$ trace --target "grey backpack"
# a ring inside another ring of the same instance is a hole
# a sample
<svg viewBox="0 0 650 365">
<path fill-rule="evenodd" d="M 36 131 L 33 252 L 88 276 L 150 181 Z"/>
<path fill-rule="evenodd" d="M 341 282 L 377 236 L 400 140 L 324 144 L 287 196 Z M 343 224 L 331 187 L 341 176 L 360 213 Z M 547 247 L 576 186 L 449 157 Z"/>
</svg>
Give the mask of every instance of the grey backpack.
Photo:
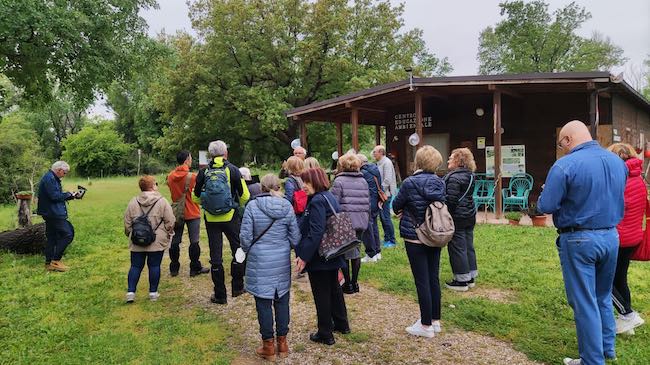
<svg viewBox="0 0 650 365">
<path fill-rule="evenodd" d="M 452 216 L 449 212 L 446 204 L 439 201 L 433 201 L 427 208 L 424 221 L 416 227 L 416 231 L 419 241 L 428 246 L 433 247 L 445 247 L 453 237 L 455 231 L 455 227 Z"/>
</svg>

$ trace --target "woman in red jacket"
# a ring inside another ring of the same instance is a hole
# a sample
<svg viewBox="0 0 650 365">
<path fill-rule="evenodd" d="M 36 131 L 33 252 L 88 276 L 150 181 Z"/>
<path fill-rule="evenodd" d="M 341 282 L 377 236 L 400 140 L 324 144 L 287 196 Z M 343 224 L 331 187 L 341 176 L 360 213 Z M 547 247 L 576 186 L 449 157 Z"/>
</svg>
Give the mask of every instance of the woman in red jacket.
<svg viewBox="0 0 650 365">
<path fill-rule="evenodd" d="M 644 320 L 631 307 L 631 296 L 627 281 L 627 275 L 630 262 L 630 257 L 643 239 L 643 222 L 647 196 L 646 186 L 641 174 L 643 166 L 643 161 L 637 158 L 634 148 L 628 144 L 622 143 L 612 144 L 608 149 L 623 159 L 628 169 L 628 177 L 624 194 L 624 216 L 617 228 L 619 235 L 620 244 L 617 263 L 612 292 L 613 305 L 620 314 L 616 321 L 616 328 L 617 334 L 628 332 L 643 324 Z"/>
</svg>

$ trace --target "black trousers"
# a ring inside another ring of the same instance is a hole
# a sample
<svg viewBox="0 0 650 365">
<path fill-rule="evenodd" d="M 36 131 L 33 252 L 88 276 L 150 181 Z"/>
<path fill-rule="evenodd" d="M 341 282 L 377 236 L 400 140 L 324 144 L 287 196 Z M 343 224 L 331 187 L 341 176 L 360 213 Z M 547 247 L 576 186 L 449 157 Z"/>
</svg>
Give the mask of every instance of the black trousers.
<svg viewBox="0 0 650 365">
<path fill-rule="evenodd" d="M 240 228 L 240 218 L 236 213 L 230 222 L 205 222 L 206 229 L 208 237 L 210 253 L 211 273 L 216 299 L 225 299 L 227 295 L 225 285 L 225 278 L 223 264 L 223 234 L 227 238 L 230 246 L 232 258 L 231 262 L 232 292 L 244 291 L 244 285 L 245 263 L 240 264 L 235 261 L 234 256 L 235 252 L 240 246 L 239 236 Z"/>
<path fill-rule="evenodd" d="M 473 242 L 474 226 L 467 228 L 457 228 L 455 231 L 452 239 L 447 246 L 449 255 L 450 264 L 454 275 L 454 279 L 460 282 L 467 282 L 477 275 L 477 266 L 476 255 Z"/>
<path fill-rule="evenodd" d="M 631 295 L 627 280 L 627 277 L 631 254 L 632 255 L 637 247 L 634 247 L 629 247 L 623 248 L 619 247 L 617 263 L 613 284 L 612 293 L 613 305 L 619 314 L 628 314 L 634 311 L 631 306 Z"/>
<path fill-rule="evenodd" d="M 318 325 L 318 334 L 324 338 L 332 338 L 334 328 L 343 330 L 349 329 L 349 325 L 347 315 L 347 311 L 342 290 L 338 281 L 338 270 L 328 270 L 324 271 L 317 271 L 309 272 L 309 279 L 316 308 Z"/>
<path fill-rule="evenodd" d="M 201 271 L 202 265 L 199 259 L 201 250 L 199 245 L 200 227 L 200 218 L 190 220 L 186 220 L 184 225 L 175 228 L 175 232 L 169 249 L 170 263 L 170 272 L 178 272 L 180 267 L 180 246 L 185 226 L 187 226 L 189 239 L 190 242 L 188 251 L 190 260 L 190 271 Z"/>
<path fill-rule="evenodd" d="M 421 323 L 424 325 L 431 325 L 432 320 L 440 320 L 441 316 L 441 293 L 439 279 L 439 268 L 441 248 L 429 247 L 425 245 L 405 242 L 407 254 L 415 282 L 421 315 Z"/>
</svg>

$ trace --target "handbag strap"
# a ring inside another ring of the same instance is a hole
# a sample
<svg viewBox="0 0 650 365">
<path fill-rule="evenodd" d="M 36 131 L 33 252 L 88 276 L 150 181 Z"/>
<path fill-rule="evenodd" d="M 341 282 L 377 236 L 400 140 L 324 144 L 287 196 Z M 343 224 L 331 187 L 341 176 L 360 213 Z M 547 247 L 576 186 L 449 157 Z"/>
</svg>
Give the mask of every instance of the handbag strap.
<svg viewBox="0 0 650 365">
<path fill-rule="evenodd" d="M 262 231 L 260 235 L 259 235 L 252 241 L 250 246 L 249 249 L 249 253 L 255 243 L 270 229 L 277 220 L 278 219 L 272 219 L 272 222 Z"/>
<path fill-rule="evenodd" d="M 470 182 L 467 189 L 464 194 L 463 194 L 459 200 L 459 202 L 463 200 L 469 191 L 472 185 L 474 177 L 474 174 L 471 174 Z"/>
<path fill-rule="evenodd" d="M 332 211 L 334 215 L 338 217 L 338 214 L 329 200 L 326 195 L 323 194 L 323 196 L 327 202 Z"/>
</svg>

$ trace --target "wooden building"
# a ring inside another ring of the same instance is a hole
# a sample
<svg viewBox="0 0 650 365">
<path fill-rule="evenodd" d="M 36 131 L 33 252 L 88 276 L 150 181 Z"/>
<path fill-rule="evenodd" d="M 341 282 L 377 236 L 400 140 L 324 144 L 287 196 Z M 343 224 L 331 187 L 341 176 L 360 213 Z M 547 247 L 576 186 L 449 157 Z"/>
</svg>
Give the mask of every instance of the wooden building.
<svg viewBox="0 0 650 365">
<path fill-rule="evenodd" d="M 430 144 L 440 150 L 445 161 L 451 150 L 458 147 L 469 147 L 474 154 L 477 164 L 477 173 L 503 177 L 497 180 L 496 199 L 497 215 L 500 215 L 500 187 L 513 172 L 524 171 L 534 177 L 532 200 L 538 195 L 549 168 L 560 155 L 556 146 L 558 129 L 569 121 L 576 119 L 583 121 L 590 126 L 592 133 L 603 146 L 620 141 L 632 144 L 641 153 L 650 139 L 650 102 L 623 80 L 604 72 L 571 72 L 417 78 L 383 85 L 296 108 L 288 111 L 287 117 L 300 123 L 302 144 L 307 145 L 306 122 L 328 122 L 337 124 L 339 155 L 342 151 L 342 123 L 352 124 L 352 147 L 358 149 L 358 128 L 359 124 L 376 126 L 376 139 L 378 144 L 385 144 L 389 152 L 396 155 L 403 177 L 412 172 L 412 162 L 416 148 L 408 143 L 409 136 L 415 133 L 420 137 L 419 145 Z M 445 173 L 446 163 L 440 170 Z"/>
</svg>

